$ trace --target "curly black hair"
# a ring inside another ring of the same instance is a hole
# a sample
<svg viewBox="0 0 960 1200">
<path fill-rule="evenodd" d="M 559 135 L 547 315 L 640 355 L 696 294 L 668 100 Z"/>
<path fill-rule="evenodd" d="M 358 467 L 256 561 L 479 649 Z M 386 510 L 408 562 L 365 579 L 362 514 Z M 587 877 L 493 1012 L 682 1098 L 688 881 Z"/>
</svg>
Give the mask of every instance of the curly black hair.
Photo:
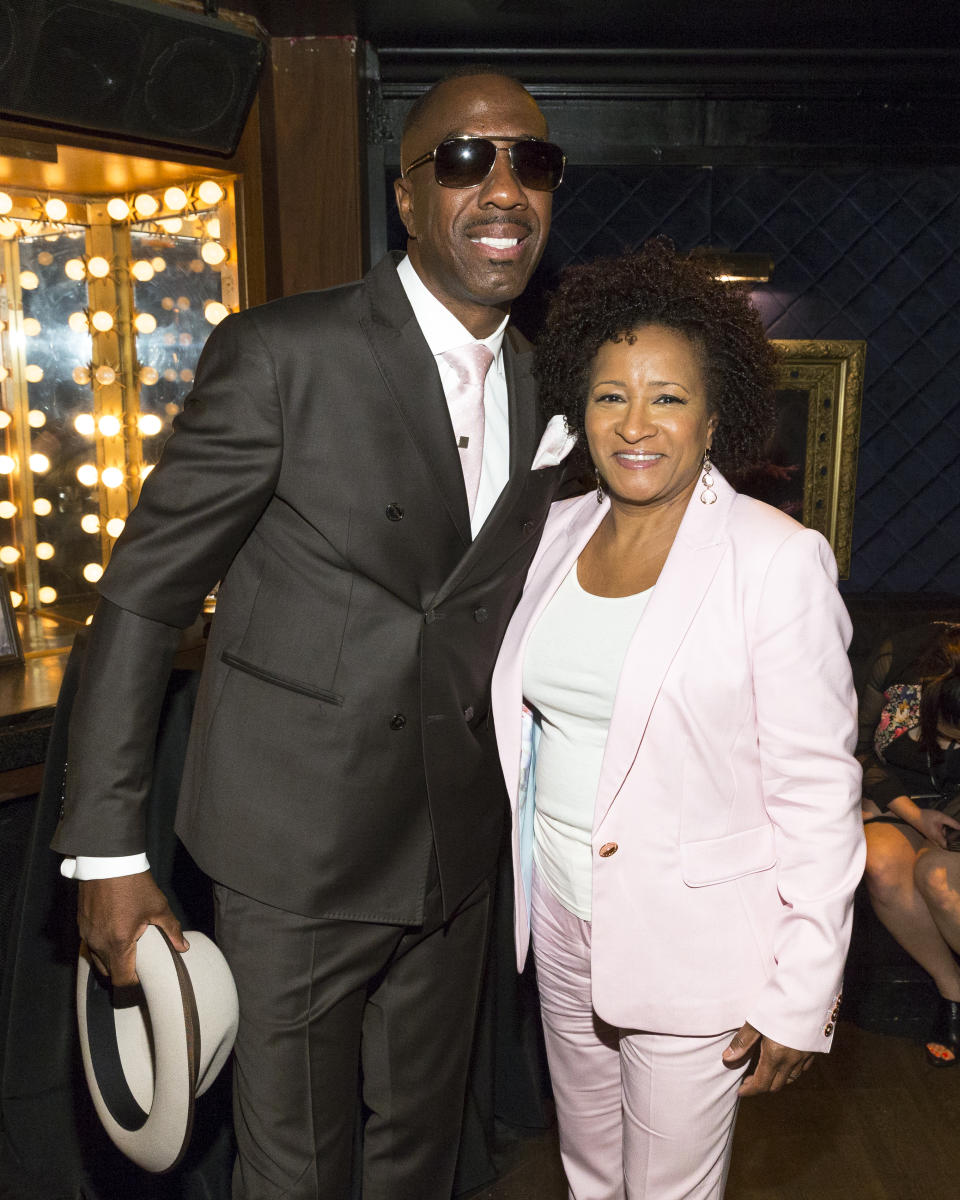
<svg viewBox="0 0 960 1200">
<path fill-rule="evenodd" d="M 539 381 L 541 406 L 547 416 L 561 412 L 570 430 L 579 434 L 578 449 L 582 464 L 589 463 L 584 424 L 590 365 L 603 343 L 627 340 L 632 331 L 647 325 L 661 325 L 686 336 L 699 351 L 706 378 L 708 408 L 719 420 L 712 442 L 711 457 L 726 473 L 734 475 L 759 459 L 773 429 L 776 350 L 769 344 L 760 318 L 744 288 L 714 279 L 706 262 L 679 254 L 669 239 L 660 237 L 646 243 L 639 250 L 565 269 L 550 302 L 544 334 L 538 339 L 535 372 Z"/>
</svg>

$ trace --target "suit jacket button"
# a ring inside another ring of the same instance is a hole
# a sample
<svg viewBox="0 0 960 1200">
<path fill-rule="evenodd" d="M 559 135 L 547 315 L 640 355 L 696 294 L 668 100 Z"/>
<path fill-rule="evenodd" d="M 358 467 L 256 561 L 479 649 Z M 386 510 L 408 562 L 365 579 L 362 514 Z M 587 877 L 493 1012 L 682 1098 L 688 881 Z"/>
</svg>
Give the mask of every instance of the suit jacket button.
<svg viewBox="0 0 960 1200">
<path fill-rule="evenodd" d="M 534 522 L 531 520 L 527 520 L 521 523 L 521 532 L 525 534 L 530 532 L 534 527 Z"/>
<path fill-rule="evenodd" d="M 475 609 L 473 615 L 475 622 L 482 623 L 488 619 L 488 609 L 482 606 Z"/>
<path fill-rule="evenodd" d="M 834 1027 L 833 1023 L 829 1022 L 824 1026 L 824 1036 L 829 1037 L 833 1032 Z"/>
<path fill-rule="evenodd" d="M 598 853 L 600 857 L 607 858 L 615 854 L 619 848 L 617 842 L 607 842 L 601 846 Z"/>
<path fill-rule="evenodd" d="M 406 724 L 406 717 L 401 713 L 396 713 L 390 718 L 389 725 L 391 730 L 398 731 L 403 729 Z"/>
<path fill-rule="evenodd" d="M 471 706 L 469 706 L 463 710 L 464 719 L 468 722 L 472 720 L 474 716 L 474 708 Z"/>
<path fill-rule="evenodd" d="M 386 516 L 390 521 L 397 522 L 403 518 L 404 514 L 404 509 L 397 502 L 392 502 L 386 506 L 385 512 Z"/>
</svg>

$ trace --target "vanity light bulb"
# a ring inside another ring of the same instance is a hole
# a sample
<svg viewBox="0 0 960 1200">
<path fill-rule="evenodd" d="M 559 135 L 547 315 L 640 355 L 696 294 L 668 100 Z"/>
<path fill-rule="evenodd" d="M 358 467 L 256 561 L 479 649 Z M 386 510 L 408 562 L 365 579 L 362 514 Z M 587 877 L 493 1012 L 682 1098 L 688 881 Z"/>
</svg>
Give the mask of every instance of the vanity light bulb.
<svg viewBox="0 0 960 1200">
<path fill-rule="evenodd" d="M 33 472 L 40 474 L 45 473 L 49 470 L 51 465 L 49 457 L 43 453 L 35 452 L 30 455 L 28 460 L 30 468 Z"/>
<path fill-rule="evenodd" d="M 50 586 L 44 586 L 38 589 L 38 598 L 42 604 L 52 604 L 57 598 L 57 593 L 56 589 Z"/>
<path fill-rule="evenodd" d="M 23 595 L 19 592 L 11 589 L 10 594 L 9 592 L 11 605 L 14 609 L 19 608 L 23 602 Z"/>
<path fill-rule="evenodd" d="M 95 372 L 95 379 L 98 384 L 102 386 L 110 386 L 117 380 L 116 372 L 110 365 L 100 365 Z"/>
<path fill-rule="evenodd" d="M 91 380 L 89 369 L 84 366 L 79 366 L 74 368 L 71 374 L 74 382 L 79 386 L 86 386 L 90 384 Z"/>
<path fill-rule="evenodd" d="M 114 197 L 109 200 L 106 207 L 108 215 L 115 221 L 124 221 L 130 214 L 130 208 L 127 202 L 123 199 L 119 197 Z"/>
<path fill-rule="evenodd" d="M 0 455 L 0 475 L 8 475 L 14 473 L 17 465 L 15 459 L 8 455 Z"/>
<path fill-rule="evenodd" d="M 112 489 L 120 487 L 124 481 L 124 477 L 123 473 L 119 468 L 113 467 L 108 467 L 102 471 L 100 478 L 105 487 Z"/>
<path fill-rule="evenodd" d="M 12 519 L 16 514 L 17 510 L 15 505 L 9 501 L 2 501 L 0 504 L 0 518 L 5 519 Z"/>
<path fill-rule="evenodd" d="M 200 183 L 197 189 L 197 197 L 205 204 L 212 205 L 218 203 L 222 198 L 224 194 L 223 190 L 218 183 L 212 180 L 207 180 Z"/>
<path fill-rule="evenodd" d="M 98 423 L 98 427 L 101 434 L 105 437 L 113 437 L 120 433 L 122 426 L 120 420 L 114 415 L 108 414 L 101 417 Z"/>
<path fill-rule="evenodd" d="M 160 256 L 156 256 L 150 261 L 156 273 L 157 272 L 161 272 L 165 270 L 167 265 L 165 259 Z"/>
<path fill-rule="evenodd" d="M 95 465 L 91 463 L 87 463 L 81 465 L 77 470 L 76 475 L 79 482 L 86 487 L 92 487 L 97 484 L 99 477 L 99 473 Z"/>
<path fill-rule="evenodd" d="M 141 193 L 134 198 L 133 205 L 136 212 L 141 218 L 148 218 L 154 215 L 159 209 L 159 204 L 155 197 L 147 193 Z"/>
<path fill-rule="evenodd" d="M 100 528 L 100 522 L 99 518 L 96 514 L 88 513 L 81 518 L 81 529 L 88 534 L 95 534 L 99 532 Z"/>
<path fill-rule="evenodd" d="M 215 266 L 220 264 L 227 258 L 227 252 L 220 243 L 213 241 L 204 242 L 201 248 L 201 258 L 209 265 Z"/>
<path fill-rule="evenodd" d="M 64 273 L 70 279 L 78 282 L 84 279 L 86 275 L 86 267 L 83 260 L 79 258 L 74 258 L 67 260 L 64 264 Z"/>
<path fill-rule="evenodd" d="M 44 204 L 44 212 L 49 219 L 56 222 L 62 221 L 66 218 L 68 210 L 64 201 L 58 198 L 51 198 Z"/>
<path fill-rule="evenodd" d="M 109 261 L 105 258 L 101 256 L 94 256 L 89 259 L 87 263 L 87 270 L 89 274 L 95 278 L 106 278 L 110 273 L 111 267 Z"/>
<path fill-rule="evenodd" d="M 42 541 L 36 544 L 36 557 L 42 560 L 48 560 L 53 558 L 55 554 L 55 548 L 51 543 Z"/>
<path fill-rule="evenodd" d="M 5 218 L 0 218 L 0 237 L 7 239 L 12 239 L 16 237 L 19 231 L 19 227 L 16 221 Z"/>
<path fill-rule="evenodd" d="M 0 561 L 6 565 L 11 565 L 17 562 L 20 557 L 20 550 L 11 545 L 0 546 Z"/>
<path fill-rule="evenodd" d="M 101 577 L 103 573 L 103 567 L 97 563 L 89 563 L 84 566 L 82 573 L 85 580 L 91 583 L 96 583 Z"/>
<path fill-rule="evenodd" d="M 154 436 L 162 430 L 163 424 L 161 418 L 154 414 L 142 414 L 138 419 L 138 428 L 141 434 L 145 436 Z"/>
<path fill-rule="evenodd" d="M 147 260 L 137 260 L 131 267 L 131 274 L 138 282 L 147 282 L 152 279 L 155 273 L 152 263 Z"/>
<path fill-rule="evenodd" d="M 142 385 L 147 386 L 152 386 L 156 384 L 159 378 L 159 374 L 156 368 L 149 366 L 144 366 L 139 373 L 139 379 Z"/>
<path fill-rule="evenodd" d="M 155 331 L 157 327 L 157 322 L 155 317 L 149 313 L 138 313 L 134 319 L 134 325 L 137 331 L 142 334 L 149 334 Z"/>
<path fill-rule="evenodd" d="M 110 331 L 113 327 L 114 323 L 112 315 L 105 310 L 97 310 L 90 316 L 90 321 L 96 331 L 103 333 Z"/>
<path fill-rule="evenodd" d="M 107 535 L 114 539 L 120 536 L 125 526 L 125 521 L 120 518 L 113 518 L 107 522 L 106 529 Z"/>
<path fill-rule="evenodd" d="M 229 311 L 226 306 L 219 302 L 210 300 L 204 306 L 204 318 L 212 325 L 217 325 L 229 315 Z"/>
<path fill-rule="evenodd" d="M 182 188 L 174 186 L 166 189 L 163 196 L 164 206 L 173 211 L 180 211 L 186 207 L 189 201 L 186 193 Z"/>
<path fill-rule="evenodd" d="M 38 336 L 42 330 L 42 326 L 40 321 L 33 317 L 26 317 L 23 322 L 23 328 L 25 335 L 33 337 Z"/>
<path fill-rule="evenodd" d="M 39 285 L 39 278 L 33 271 L 25 270 L 20 273 L 19 279 L 21 288 L 25 290 L 35 290 Z"/>
<path fill-rule="evenodd" d="M 96 426 L 93 415 L 89 413 L 79 413 L 74 420 L 74 428 L 82 436 L 88 437 L 94 435 Z"/>
<path fill-rule="evenodd" d="M 0 429 L 3 429 L 7 427 L 11 424 L 12 418 L 8 412 L 0 410 Z"/>
<path fill-rule="evenodd" d="M 158 222 L 161 228 L 167 233 L 171 235 L 175 235 L 181 232 L 183 227 L 183 220 L 177 216 L 173 218 L 164 218 Z"/>
<path fill-rule="evenodd" d="M 68 326 L 73 332 L 81 334 L 89 332 L 89 324 L 87 316 L 84 312 L 77 311 L 70 314 L 68 318 Z"/>
<path fill-rule="evenodd" d="M 52 505 L 50 501 L 43 497 L 39 497 L 34 500 L 33 506 L 33 510 L 36 516 L 45 517 L 50 515 L 52 511 Z"/>
<path fill-rule="evenodd" d="M 215 240 L 220 238 L 221 234 L 221 226 L 219 218 L 213 217 L 206 221 L 204 225 L 205 232 L 210 238 Z"/>
<path fill-rule="evenodd" d="M 152 463 L 141 467 L 140 474 L 141 482 L 145 481 L 155 467 Z"/>
<path fill-rule="evenodd" d="M 30 364 L 25 367 L 24 375 L 27 381 L 33 383 L 39 383 L 44 377 L 43 369 L 38 365 L 34 364 Z"/>
<path fill-rule="evenodd" d="M 11 196 L 4 192 L 0 191 L 0 215 L 6 215 L 12 210 L 13 204 Z"/>
<path fill-rule="evenodd" d="M 29 411 L 27 419 L 28 425 L 34 429 L 41 429 L 46 423 L 46 414 L 41 410 L 34 409 Z"/>
</svg>

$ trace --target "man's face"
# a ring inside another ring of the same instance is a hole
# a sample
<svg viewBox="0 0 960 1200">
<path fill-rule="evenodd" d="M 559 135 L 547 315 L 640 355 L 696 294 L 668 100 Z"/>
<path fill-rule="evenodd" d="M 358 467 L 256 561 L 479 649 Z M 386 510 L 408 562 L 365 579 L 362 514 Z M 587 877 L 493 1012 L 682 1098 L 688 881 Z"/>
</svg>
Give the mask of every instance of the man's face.
<svg viewBox="0 0 960 1200">
<path fill-rule="evenodd" d="M 507 153 L 499 153 L 490 174 L 477 186 L 463 189 L 443 187 L 436 182 L 432 162 L 426 163 L 394 183 L 398 208 L 408 234 L 408 255 L 429 290 L 475 335 L 482 338 L 498 327 L 512 300 L 523 291 L 543 251 L 549 229 L 553 193 L 525 189 L 512 170 Z M 546 121 L 534 101 L 517 83 L 493 74 L 451 79 L 439 86 L 430 107 L 405 140 L 401 151 L 404 165 L 432 150 L 446 138 L 463 134 L 490 137 L 504 147 L 511 142 L 497 139 L 547 138 Z M 491 240 L 513 244 L 492 244 Z"/>
</svg>

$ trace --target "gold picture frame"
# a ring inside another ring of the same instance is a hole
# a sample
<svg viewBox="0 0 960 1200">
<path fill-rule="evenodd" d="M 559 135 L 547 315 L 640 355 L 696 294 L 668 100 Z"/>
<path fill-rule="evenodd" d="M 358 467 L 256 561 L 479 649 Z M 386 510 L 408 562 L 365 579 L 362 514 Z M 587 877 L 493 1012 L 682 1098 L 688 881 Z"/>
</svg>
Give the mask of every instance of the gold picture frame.
<svg viewBox="0 0 960 1200">
<path fill-rule="evenodd" d="M 777 429 L 765 462 L 749 473 L 749 478 L 741 483 L 740 490 L 780 507 L 826 537 L 834 552 L 841 578 L 849 577 L 866 344 L 863 340 L 773 340 L 772 344 L 781 354 L 777 392 Z"/>
</svg>

